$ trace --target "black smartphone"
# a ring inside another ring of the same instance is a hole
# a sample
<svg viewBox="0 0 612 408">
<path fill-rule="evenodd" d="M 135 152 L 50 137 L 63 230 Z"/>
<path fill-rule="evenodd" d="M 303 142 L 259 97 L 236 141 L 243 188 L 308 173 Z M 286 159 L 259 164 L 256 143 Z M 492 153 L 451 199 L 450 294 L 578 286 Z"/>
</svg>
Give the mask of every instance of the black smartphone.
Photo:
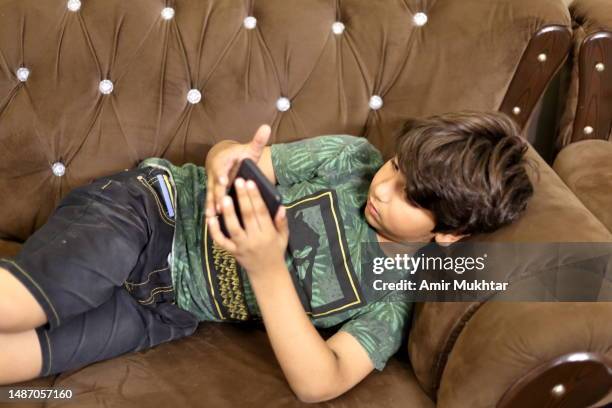
<svg viewBox="0 0 612 408">
<path fill-rule="evenodd" d="M 242 178 L 246 181 L 251 180 L 255 182 L 271 217 L 274 218 L 275 215 L 282 202 L 282 197 L 275 187 L 266 177 L 257 166 L 253 160 L 249 159 L 243 159 L 240 164 L 236 176 Z M 237 195 L 233 181 L 227 194 L 232 198 L 237 217 L 242 227 L 244 228 L 239 206 Z M 226 237 L 231 237 L 226 228 L 224 221 L 223 216 L 219 216 L 220 228 L 223 233 Z"/>
</svg>

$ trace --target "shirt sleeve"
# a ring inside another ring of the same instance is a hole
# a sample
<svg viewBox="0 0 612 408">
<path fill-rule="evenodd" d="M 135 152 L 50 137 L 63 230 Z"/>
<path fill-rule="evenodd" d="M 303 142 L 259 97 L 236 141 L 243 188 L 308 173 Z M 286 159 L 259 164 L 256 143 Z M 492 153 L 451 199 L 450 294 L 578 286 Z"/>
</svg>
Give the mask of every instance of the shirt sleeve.
<svg viewBox="0 0 612 408">
<path fill-rule="evenodd" d="M 390 357 L 397 352 L 406 337 L 411 319 L 412 303 L 405 294 L 391 292 L 392 293 L 375 302 L 363 308 L 363 312 L 359 313 L 341 327 L 338 331 L 344 331 L 354 336 L 366 351 L 377 370 L 382 371 Z"/>
<path fill-rule="evenodd" d="M 324 135 L 287 143 L 271 145 L 271 151 L 272 163 L 278 184 L 288 186 L 304 181 L 320 177 L 328 178 L 344 177 L 348 174 L 355 177 L 362 177 L 374 174 L 382 164 L 381 153 L 364 138 L 347 135 Z"/>
</svg>

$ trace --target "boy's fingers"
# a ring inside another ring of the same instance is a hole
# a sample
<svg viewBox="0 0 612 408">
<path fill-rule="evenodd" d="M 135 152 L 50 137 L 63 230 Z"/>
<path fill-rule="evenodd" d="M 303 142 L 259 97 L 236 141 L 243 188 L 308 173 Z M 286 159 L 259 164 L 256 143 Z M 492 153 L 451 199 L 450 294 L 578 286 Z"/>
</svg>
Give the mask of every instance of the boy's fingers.
<svg viewBox="0 0 612 408">
<path fill-rule="evenodd" d="M 226 250 L 231 253 L 235 252 L 237 248 L 236 244 L 235 244 L 222 233 L 217 217 L 215 216 L 207 219 L 208 226 L 208 230 L 210 234 L 212 239 L 222 248 Z"/>
<path fill-rule="evenodd" d="M 251 200 L 253 207 L 254 213 L 260 222 L 260 226 L 264 227 L 263 226 L 263 222 L 267 219 L 271 221 L 271 217 L 258 189 L 256 185 L 252 180 L 248 180 L 246 183 L 248 194 Z"/>
<path fill-rule="evenodd" d="M 238 158 L 229 156 L 225 154 L 220 154 L 216 159 L 215 165 L 212 167 L 210 177 L 214 187 L 212 188 L 213 196 L 213 204 L 217 214 L 221 214 L 221 209 L 223 197 L 226 195 L 229 184 L 229 180 L 231 179 L 230 173 L 234 164 Z"/>
<path fill-rule="evenodd" d="M 205 213 L 206 217 L 211 217 L 215 215 L 216 215 L 216 213 L 213 193 L 214 187 L 214 182 L 212 178 L 207 180 L 206 193 L 206 208 Z"/>
<path fill-rule="evenodd" d="M 259 225 L 257 219 L 254 214 L 253 204 L 252 206 L 251 200 L 246 190 L 245 185 L 245 181 L 241 178 L 237 178 L 235 182 L 236 191 L 243 223 L 248 236 L 249 231 L 255 231 L 259 230 Z"/>
<path fill-rule="evenodd" d="M 213 194 L 214 205 L 216 210 L 217 214 L 221 214 L 221 208 L 223 199 L 226 194 L 227 190 L 227 176 L 218 176 L 216 182 L 214 183 Z"/>
<path fill-rule="evenodd" d="M 230 196 L 224 196 L 222 203 L 222 210 L 224 222 L 228 232 L 229 232 L 231 240 L 239 244 L 246 236 L 245 232 L 241 226 L 236 215 L 233 202 Z"/>
<path fill-rule="evenodd" d="M 280 206 L 275 216 L 275 225 L 279 233 L 281 233 L 284 237 L 288 237 L 289 233 L 288 223 L 286 215 L 286 210 L 284 206 Z"/>
</svg>

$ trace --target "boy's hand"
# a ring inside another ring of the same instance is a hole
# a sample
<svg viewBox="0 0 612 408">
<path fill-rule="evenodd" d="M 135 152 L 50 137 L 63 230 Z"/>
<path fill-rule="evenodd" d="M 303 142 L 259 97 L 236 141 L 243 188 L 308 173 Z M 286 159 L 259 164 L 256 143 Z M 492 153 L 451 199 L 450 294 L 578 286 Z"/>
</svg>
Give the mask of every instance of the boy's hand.
<svg viewBox="0 0 612 408">
<path fill-rule="evenodd" d="M 235 185 L 244 228 L 240 224 L 235 212 L 234 204 L 229 196 L 225 196 L 222 201 L 222 215 L 231 238 L 226 237 L 221 231 L 217 217 L 206 218 L 211 236 L 218 245 L 232 254 L 236 259 L 247 271 L 250 277 L 260 276 L 266 272 L 278 270 L 278 266 L 284 266 L 284 255 L 288 244 L 289 230 L 284 206 L 280 206 L 273 221 L 255 183 L 250 180 L 246 182 L 241 178 L 236 178 Z"/>
<path fill-rule="evenodd" d="M 257 164 L 261 156 L 271 134 L 271 129 L 269 125 L 261 125 L 258 129 L 250 142 L 242 144 L 234 141 L 224 141 L 214 146 L 209 152 L 206 159 L 207 186 L 206 207 L 206 216 L 211 217 L 221 213 L 222 200 L 225 195 L 229 181 L 233 176 L 229 174 L 232 169 L 237 170 L 236 164 L 246 158 L 250 158 Z"/>
</svg>

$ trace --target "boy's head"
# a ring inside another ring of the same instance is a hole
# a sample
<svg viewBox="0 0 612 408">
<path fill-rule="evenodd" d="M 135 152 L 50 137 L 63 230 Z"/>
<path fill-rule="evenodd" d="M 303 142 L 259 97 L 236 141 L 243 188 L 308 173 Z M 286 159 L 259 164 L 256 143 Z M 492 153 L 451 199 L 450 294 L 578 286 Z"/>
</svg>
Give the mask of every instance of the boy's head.
<svg viewBox="0 0 612 408">
<path fill-rule="evenodd" d="M 449 244 L 471 234 L 482 232 L 491 232 L 514 221 L 525 208 L 534 191 L 525 167 L 530 163 L 524 157 L 528 146 L 519 135 L 519 130 L 513 121 L 503 113 L 466 111 L 439 115 L 424 119 L 411 119 L 404 124 L 397 136 L 396 156 L 387 162 L 375 175 L 370 186 L 365 215 L 368 222 L 385 239 L 395 242 L 427 242 L 434 240 L 439 243 Z"/>
</svg>

